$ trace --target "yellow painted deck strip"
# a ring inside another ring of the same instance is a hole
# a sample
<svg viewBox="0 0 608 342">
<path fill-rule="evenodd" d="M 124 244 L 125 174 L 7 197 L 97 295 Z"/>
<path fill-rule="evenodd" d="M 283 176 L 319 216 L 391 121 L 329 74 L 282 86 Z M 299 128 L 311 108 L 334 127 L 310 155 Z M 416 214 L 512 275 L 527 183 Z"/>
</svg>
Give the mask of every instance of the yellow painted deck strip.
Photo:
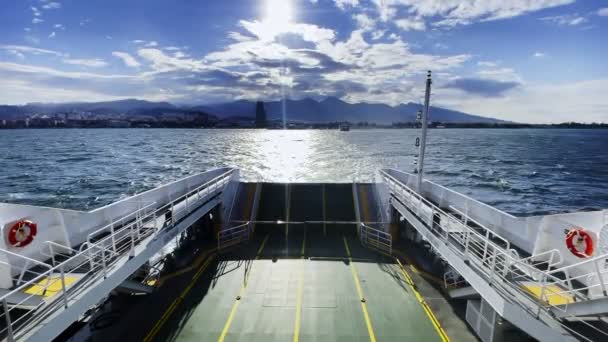
<svg viewBox="0 0 608 342">
<path fill-rule="evenodd" d="M 432 311 L 428 306 L 424 299 L 416 289 L 413 281 L 401 263 L 398 258 L 395 258 L 405 279 L 406 283 L 410 286 L 420 304 L 438 333 L 440 337 L 443 342 L 450 342 L 449 336 L 447 335 Z"/>
<path fill-rule="evenodd" d="M 343 235 L 343 239 L 349 261 L 349 265 L 351 270 L 356 287 L 358 295 L 361 300 L 361 305 L 369 337 L 371 342 L 375 342 L 376 340 L 374 331 L 369 315 L 366 303 L 362 300 L 364 299 L 363 292 L 361 288 L 359 280 L 356 269 L 353 263 L 351 254 L 349 246 L 347 240 Z"/>
<path fill-rule="evenodd" d="M 218 342 L 223 342 L 229 330 L 235 315 L 239 306 L 240 300 L 235 300 L 235 303 L 234 303 L 230 313 L 219 338 L 218 337 Z M 245 275 L 245 279 L 240 291 L 238 296 L 242 298 L 245 292 L 248 283 L 248 279 L 253 269 L 253 264 L 251 270 Z M 257 252 L 256 256 L 254 260 L 258 260 L 263 250 L 268 239 L 268 235 L 266 235 L 259 248 Z"/>
<path fill-rule="evenodd" d="M 27 288 L 24 292 L 31 295 L 35 295 L 47 297 L 51 297 L 62 291 L 62 283 L 60 275 L 54 275 L 40 280 L 35 284 Z M 64 279 L 66 290 L 70 285 L 74 283 L 81 278 L 77 276 L 64 275 Z"/>
<path fill-rule="evenodd" d="M 206 260 L 204 264 L 200 267 L 193 277 L 191 281 L 187 287 L 183 290 L 179 297 L 174 300 L 161 317 L 156 323 L 151 330 L 144 339 L 144 342 L 152 341 L 158 332 L 166 322 L 171 315 L 181 302 L 187 295 L 194 285 L 198 280 L 205 270 L 211 263 L 215 257 L 215 255 L 213 255 Z"/>
<path fill-rule="evenodd" d="M 147 284 L 150 286 L 154 286 L 158 287 L 162 286 L 162 284 L 168 280 L 173 278 L 191 271 L 198 268 L 212 252 L 215 252 L 216 247 L 206 251 L 196 258 L 194 262 L 190 265 L 174 272 L 160 277 L 158 280 Z"/>
<path fill-rule="evenodd" d="M 531 294 L 545 303 L 552 305 L 563 305 L 573 303 L 575 302 L 573 296 L 568 294 L 564 294 L 565 290 L 555 285 L 549 285 L 545 286 L 543 291 L 541 284 L 531 283 L 525 283 L 520 286 Z"/>
<path fill-rule="evenodd" d="M 300 253 L 301 263 L 298 278 L 298 284 L 296 300 L 296 314 L 294 330 L 293 342 L 298 342 L 299 340 L 300 329 L 301 321 L 302 293 L 303 281 L 303 273 L 305 253 L 306 237 L 306 231 L 304 231 L 304 236 Z"/>
<path fill-rule="evenodd" d="M 392 252 L 397 255 L 408 264 L 408 268 L 413 272 L 419 275 L 427 280 L 435 283 L 444 288 L 445 283 L 443 279 L 422 270 L 420 270 L 416 267 L 414 262 L 403 252 L 397 249 L 393 249 Z"/>
</svg>

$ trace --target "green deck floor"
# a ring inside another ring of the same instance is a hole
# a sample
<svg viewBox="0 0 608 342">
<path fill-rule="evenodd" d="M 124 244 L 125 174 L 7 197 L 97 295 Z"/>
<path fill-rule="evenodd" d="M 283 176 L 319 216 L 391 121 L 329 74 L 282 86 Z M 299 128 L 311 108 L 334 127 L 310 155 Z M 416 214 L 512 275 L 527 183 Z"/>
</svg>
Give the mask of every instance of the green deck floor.
<svg viewBox="0 0 608 342">
<path fill-rule="evenodd" d="M 333 226 L 326 235 L 319 227 L 291 227 L 286 239 L 284 225 L 259 229 L 251 242 L 228 253 L 220 255 L 199 280 L 206 283 L 203 295 L 198 285 L 193 285 L 192 290 L 185 295 L 181 304 L 187 308 L 175 310 L 154 336 L 154 340 L 197 341 L 218 341 L 226 328 L 225 341 L 293 341 L 298 319 L 296 310 L 300 309 L 298 341 L 371 341 L 343 238 L 347 240 L 358 280 L 365 298 L 369 318 L 377 341 L 441 341 L 439 334 L 402 276 L 398 266 L 389 259 L 362 248 L 353 230 Z M 256 259 L 258 249 L 267 235 L 267 241 Z M 303 259 L 300 254 L 305 239 L 305 251 Z"/>
</svg>

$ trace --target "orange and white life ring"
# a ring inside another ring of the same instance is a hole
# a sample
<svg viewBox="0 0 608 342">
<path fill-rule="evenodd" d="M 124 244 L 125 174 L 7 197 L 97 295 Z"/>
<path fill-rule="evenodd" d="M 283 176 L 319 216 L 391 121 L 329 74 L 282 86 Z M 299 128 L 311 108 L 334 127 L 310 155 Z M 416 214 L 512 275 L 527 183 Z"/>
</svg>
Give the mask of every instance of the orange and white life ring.
<svg viewBox="0 0 608 342">
<path fill-rule="evenodd" d="M 594 247 L 593 240 L 591 236 L 588 232 L 581 228 L 576 227 L 572 229 L 567 233 L 566 238 L 566 245 L 572 254 L 580 258 L 586 258 L 591 257 L 594 251 Z M 583 251 L 580 247 L 583 243 L 585 246 Z"/>
<path fill-rule="evenodd" d="M 12 225 L 8 232 L 8 243 L 14 247 L 24 247 L 31 243 L 35 237 L 37 233 L 37 224 L 29 220 L 20 220 Z"/>
</svg>

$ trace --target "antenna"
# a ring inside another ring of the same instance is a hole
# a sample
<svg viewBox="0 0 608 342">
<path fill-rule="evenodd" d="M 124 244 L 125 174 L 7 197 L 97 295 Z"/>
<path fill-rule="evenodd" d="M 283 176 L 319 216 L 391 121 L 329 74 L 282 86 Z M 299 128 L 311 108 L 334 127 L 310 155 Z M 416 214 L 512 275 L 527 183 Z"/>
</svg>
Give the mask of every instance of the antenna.
<svg viewBox="0 0 608 342">
<path fill-rule="evenodd" d="M 428 124 L 428 119 L 430 102 L 431 86 L 432 82 L 430 69 L 427 74 L 424 108 L 423 108 L 421 120 L 421 134 L 420 141 L 417 140 L 417 146 L 419 143 L 419 150 L 416 168 L 417 177 L 416 184 L 416 191 L 421 194 L 422 192 L 422 184 L 424 168 L 423 169 L 426 144 L 426 140 Z"/>
</svg>

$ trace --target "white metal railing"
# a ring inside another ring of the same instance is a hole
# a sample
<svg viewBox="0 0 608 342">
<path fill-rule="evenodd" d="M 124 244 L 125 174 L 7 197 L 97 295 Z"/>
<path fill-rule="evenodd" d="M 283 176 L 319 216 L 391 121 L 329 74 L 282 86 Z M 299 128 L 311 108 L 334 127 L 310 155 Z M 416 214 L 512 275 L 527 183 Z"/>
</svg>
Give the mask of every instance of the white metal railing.
<svg viewBox="0 0 608 342">
<path fill-rule="evenodd" d="M 240 225 L 227 229 L 220 230 L 217 235 L 218 251 L 226 248 L 249 240 L 251 233 L 250 231 L 251 227 L 250 222 L 247 222 Z"/>
<path fill-rule="evenodd" d="M 371 227 L 363 223 L 359 224 L 359 237 L 362 243 L 367 246 L 375 248 L 389 255 L 392 255 L 392 238 L 390 234 L 380 230 Z"/>
<path fill-rule="evenodd" d="M 26 281 L 17 282 L 14 289 L 0 297 L 2 308 L 0 312 L 0 320 L 5 321 L 5 325 L 0 326 L 0 335 L 9 341 L 13 341 L 23 336 L 27 329 L 54 312 L 68 307 L 70 300 L 87 290 L 91 284 L 107 276 L 113 267 L 118 267 L 122 256 L 135 255 L 135 247 L 150 237 L 171 229 L 174 224 L 218 193 L 223 186 L 229 182 L 234 170 L 229 170 L 170 202 L 159 207 L 145 206 L 137 210 L 137 214 L 132 213 L 126 216 L 134 216 L 131 220 L 122 221 L 123 225 L 119 226 L 116 221 L 95 231 L 99 234 L 105 232 L 109 234 L 93 241 L 95 234 L 91 234 L 78 250 L 48 241 L 42 246 L 48 246 L 51 255 L 58 255 L 54 250 L 60 248 L 69 252 L 66 260 L 59 262 L 51 257 L 52 265 L 34 260 L 5 250 L 0 251 L 25 261 L 25 265 L 36 264 L 44 269 Z M 78 280 L 66 287 L 66 273 L 78 274 Z M 26 304 L 33 299 L 39 299 L 33 307 Z M 164 225 L 159 226 L 159 218 L 164 217 Z M 24 312 L 19 309 L 28 306 L 30 311 Z M 57 292 L 50 296 L 43 296 L 50 292 Z M 59 291 L 51 291 L 51 285 Z M 19 296 L 19 301 L 10 300 Z"/>
<path fill-rule="evenodd" d="M 554 268 L 562 262 L 559 251 L 553 250 L 521 259 L 514 250 L 502 246 L 506 240 L 482 225 L 474 228 L 464 224 L 464 220 L 460 219 L 440 208 L 409 187 L 382 170 L 383 176 L 390 190 L 417 216 L 423 221 L 431 232 L 465 260 L 481 274 L 498 290 L 505 294 L 509 300 L 516 300 L 529 310 L 535 308 L 537 317 L 541 310 L 557 309 L 565 312 L 569 303 L 592 300 L 588 295 L 588 289 L 599 287 L 603 290 L 607 288 L 608 270 L 599 267 L 599 262 L 607 259 L 608 255 L 597 256 L 577 264 L 559 268 Z M 521 287 L 524 281 L 535 281 L 540 287 L 540 295 L 535 296 Z M 577 276 L 570 276 L 572 268 L 580 268 L 586 264 L 593 265 L 596 271 Z M 575 281 L 584 278 L 595 277 L 598 281 L 594 286 L 576 287 Z M 568 299 L 552 305 L 552 296 L 558 296 Z M 525 303 L 516 298 L 515 293 L 528 299 Z M 448 222 L 436 222 L 437 217 Z M 496 240 L 504 242 L 500 245 L 495 243 Z M 540 259 L 546 261 L 534 261 Z"/>
</svg>

